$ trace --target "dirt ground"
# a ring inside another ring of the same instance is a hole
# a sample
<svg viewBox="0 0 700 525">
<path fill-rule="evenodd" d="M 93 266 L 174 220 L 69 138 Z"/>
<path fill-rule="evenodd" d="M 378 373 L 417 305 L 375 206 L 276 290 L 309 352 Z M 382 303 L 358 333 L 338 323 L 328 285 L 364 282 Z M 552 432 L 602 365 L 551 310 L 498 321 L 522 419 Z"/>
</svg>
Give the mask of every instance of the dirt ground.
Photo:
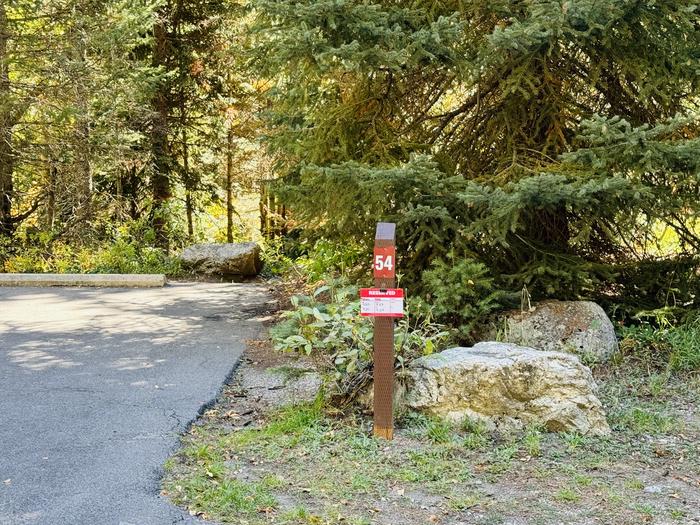
<svg viewBox="0 0 700 525">
<path fill-rule="evenodd" d="M 397 423 L 396 440 L 388 443 L 370 437 L 370 419 L 361 415 L 330 415 L 312 400 L 317 378 L 311 362 L 274 352 L 266 341 L 251 341 L 245 361 L 216 404 L 195 423 L 182 441 L 182 449 L 167 462 L 162 492 L 194 514 L 214 521 L 241 524 L 380 524 L 384 525 L 443 524 L 579 524 L 700 524 L 700 378 L 654 374 L 624 362 L 593 370 L 613 433 L 608 438 L 591 438 L 575 434 L 549 434 L 533 428 L 516 435 L 494 435 L 473 424 L 458 428 L 415 414 L 404 415 Z"/>
</svg>

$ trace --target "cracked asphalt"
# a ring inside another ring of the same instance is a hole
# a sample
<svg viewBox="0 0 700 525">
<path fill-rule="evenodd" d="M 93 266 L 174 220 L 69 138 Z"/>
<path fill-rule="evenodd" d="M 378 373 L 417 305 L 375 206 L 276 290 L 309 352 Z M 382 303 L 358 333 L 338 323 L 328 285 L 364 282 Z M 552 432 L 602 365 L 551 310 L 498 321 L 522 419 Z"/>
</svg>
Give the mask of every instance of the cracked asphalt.
<svg viewBox="0 0 700 525">
<path fill-rule="evenodd" d="M 271 300 L 263 286 L 248 284 L 177 283 L 161 289 L 0 288 L 0 525 L 152 525 L 202 522 L 186 515 L 159 495 L 163 461 L 177 448 L 179 434 L 207 403 L 213 400 L 241 356 L 246 340 L 261 337 L 263 318 Z"/>
</svg>

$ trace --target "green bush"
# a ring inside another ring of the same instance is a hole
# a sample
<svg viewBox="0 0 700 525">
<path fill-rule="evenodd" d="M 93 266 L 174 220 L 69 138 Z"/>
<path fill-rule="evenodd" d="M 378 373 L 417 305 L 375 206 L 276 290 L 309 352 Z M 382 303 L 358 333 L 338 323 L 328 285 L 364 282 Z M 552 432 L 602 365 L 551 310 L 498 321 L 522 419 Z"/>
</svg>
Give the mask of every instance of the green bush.
<svg viewBox="0 0 700 525">
<path fill-rule="evenodd" d="M 149 246 L 153 236 L 151 230 L 138 221 L 113 229 L 109 238 L 87 245 L 77 246 L 44 234 L 29 238 L 23 245 L 14 245 L 11 250 L 7 247 L 0 250 L 1 271 L 12 273 L 115 273 L 119 274 L 132 273 L 162 273 L 172 276 L 182 273 L 178 259 L 167 254 L 163 250 Z"/>
<path fill-rule="evenodd" d="M 328 279 L 309 296 L 296 296 L 292 298 L 293 310 L 284 313 L 282 322 L 270 330 L 276 349 L 283 351 L 292 351 L 304 354 L 320 353 L 327 358 L 336 372 L 337 377 L 355 373 L 371 360 L 372 348 L 373 324 L 371 319 L 361 317 L 357 286 L 349 285 L 347 279 Z M 447 341 L 449 334 L 443 325 L 434 323 L 428 309 L 419 301 L 410 301 L 408 308 L 409 315 L 399 321 L 395 334 L 395 346 L 398 364 L 402 365 L 414 357 L 431 353 Z"/>
<path fill-rule="evenodd" d="M 438 320 L 455 327 L 459 332 L 461 337 L 468 339 L 477 322 L 483 319 L 495 310 L 502 308 L 504 302 L 510 297 L 508 293 L 494 288 L 494 281 L 485 265 L 468 258 L 457 260 L 453 257 L 451 261 L 438 260 L 433 263 L 430 269 L 423 273 L 423 284 L 428 300 L 433 306 L 433 311 Z"/>
</svg>

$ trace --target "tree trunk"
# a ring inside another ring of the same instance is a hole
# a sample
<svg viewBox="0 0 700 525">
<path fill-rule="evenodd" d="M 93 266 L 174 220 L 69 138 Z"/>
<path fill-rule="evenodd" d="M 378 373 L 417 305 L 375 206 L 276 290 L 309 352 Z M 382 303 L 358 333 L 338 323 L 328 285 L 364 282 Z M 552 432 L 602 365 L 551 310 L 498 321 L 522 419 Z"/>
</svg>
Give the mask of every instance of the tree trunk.
<svg viewBox="0 0 700 525">
<path fill-rule="evenodd" d="M 9 31 L 4 1 L 0 3 L 0 143 L 0 237 L 10 237 L 14 234 L 15 226 L 12 215 L 12 202 L 14 190 L 13 176 L 15 159 L 13 154 L 12 137 L 13 117 L 9 99 L 10 91 L 8 48 Z"/>
<path fill-rule="evenodd" d="M 183 181 L 185 188 L 185 195 L 186 215 L 188 231 L 188 238 L 189 242 L 193 242 L 194 238 L 194 225 L 193 221 L 194 209 L 194 205 L 192 195 L 194 188 L 193 180 L 190 174 L 189 165 L 189 155 L 187 125 L 187 112 L 185 104 L 185 97 L 183 93 L 180 94 L 180 114 L 182 133 L 182 146 L 183 168 Z"/>
<path fill-rule="evenodd" d="M 56 195 L 57 173 L 57 169 L 52 159 L 49 159 L 48 174 L 48 189 L 46 213 L 46 226 L 49 231 L 53 230 L 55 224 L 56 210 Z"/>
<path fill-rule="evenodd" d="M 83 82 L 79 80 L 75 83 L 75 93 L 77 105 L 79 112 L 75 128 L 76 146 L 76 170 L 75 193 L 72 197 L 76 211 L 79 229 L 84 229 L 92 218 L 93 176 L 91 163 L 90 128 L 90 110 L 88 102 L 90 96 Z M 76 63 L 80 65 L 79 69 L 84 71 L 89 67 L 87 63 L 86 48 L 83 33 L 79 28 L 74 33 Z"/>
<path fill-rule="evenodd" d="M 233 241 L 233 217 L 234 213 L 233 198 L 233 158 L 234 136 L 232 123 L 229 123 L 229 127 L 227 137 L 227 155 L 226 178 L 226 197 L 227 219 L 227 242 L 232 243 Z"/>
<path fill-rule="evenodd" d="M 167 205 L 171 197 L 169 146 L 168 142 L 169 126 L 169 90 L 167 81 L 162 80 L 153 99 L 154 116 L 151 134 L 151 144 L 153 161 L 152 186 L 153 207 L 152 214 L 152 224 L 156 237 L 156 245 L 168 251 L 169 247 L 169 234 L 167 226 Z M 153 66 L 162 67 L 166 66 L 168 46 L 165 13 L 162 9 L 154 26 Z"/>
<path fill-rule="evenodd" d="M 194 237 L 193 211 L 192 193 L 187 189 L 185 198 L 186 204 L 186 211 L 188 231 L 188 240 L 193 243 Z"/>
</svg>

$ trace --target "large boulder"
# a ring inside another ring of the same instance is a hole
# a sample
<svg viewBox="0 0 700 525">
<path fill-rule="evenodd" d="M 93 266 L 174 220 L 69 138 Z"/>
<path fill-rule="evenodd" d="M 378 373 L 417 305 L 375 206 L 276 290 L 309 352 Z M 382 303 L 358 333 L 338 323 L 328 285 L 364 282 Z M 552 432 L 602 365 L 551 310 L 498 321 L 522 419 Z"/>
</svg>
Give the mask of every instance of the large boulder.
<svg viewBox="0 0 700 525">
<path fill-rule="evenodd" d="M 181 259 L 184 267 L 206 275 L 256 276 L 262 268 L 261 253 L 259 244 L 252 242 L 244 243 L 212 244 L 199 244 L 188 247 L 182 252 Z"/>
<path fill-rule="evenodd" d="M 407 407 L 456 421 L 468 418 L 484 422 L 488 427 L 506 430 L 517 430 L 529 425 L 540 426 L 550 431 L 602 435 L 610 432 L 602 406 L 596 395 L 597 387 L 589 369 L 572 354 L 542 351 L 507 343 L 483 342 L 469 348 L 453 348 L 440 353 L 418 359 L 411 364 L 404 379 L 406 390 L 403 402 Z"/>
<path fill-rule="evenodd" d="M 498 325 L 498 339 L 507 342 L 542 350 L 575 353 L 588 362 L 605 362 L 618 351 L 618 343 L 613 325 L 603 309 L 598 304 L 588 301 L 548 301 L 536 304 L 530 311 L 511 311 L 502 316 Z"/>
</svg>

